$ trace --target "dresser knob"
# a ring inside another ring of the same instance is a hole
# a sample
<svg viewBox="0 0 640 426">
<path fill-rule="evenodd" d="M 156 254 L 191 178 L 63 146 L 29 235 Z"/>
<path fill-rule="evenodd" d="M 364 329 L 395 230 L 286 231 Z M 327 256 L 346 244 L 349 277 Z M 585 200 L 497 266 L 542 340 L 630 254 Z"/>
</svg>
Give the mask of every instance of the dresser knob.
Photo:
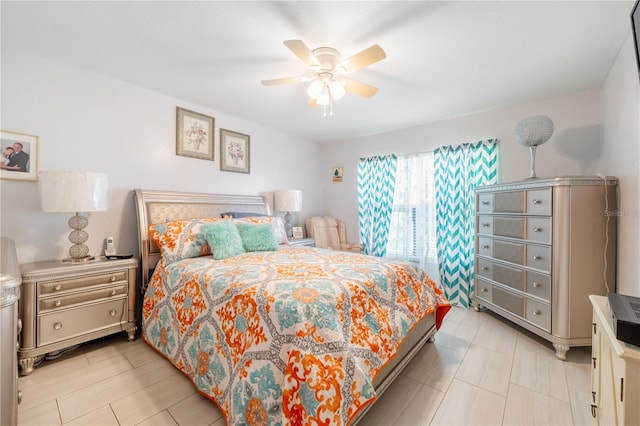
<svg viewBox="0 0 640 426">
<path fill-rule="evenodd" d="M 485 244 L 481 246 L 483 247 L 481 248 L 485 249 L 489 249 L 491 247 L 487 244 Z"/>
<path fill-rule="evenodd" d="M 113 289 L 111 292 L 111 296 L 115 296 L 117 293 L 116 289 Z"/>
<path fill-rule="evenodd" d="M 113 317 L 114 315 L 115 317 L 117 313 L 116 310 L 111 310 L 109 313 L 109 315 Z"/>
<path fill-rule="evenodd" d="M 488 201 L 481 201 L 481 205 L 490 205 L 490 202 Z"/>
<path fill-rule="evenodd" d="M 542 201 L 538 199 L 533 199 L 532 202 L 534 205 L 538 205 L 542 203 Z"/>
<path fill-rule="evenodd" d="M 483 271 L 489 271 L 490 268 L 486 266 L 484 266 L 480 269 Z"/>
<path fill-rule="evenodd" d="M 61 322 L 57 322 L 53 324 L 53 329 L 56 330 L 60 330 L 62 328 L 62 324 Z"/>
<path fill-rule="evenodd" d="M 56 291 L 60 291 L 62 288 L 61 284 L 58 284 L 54 286 L 54 290 Z"/>
<path fill-rule="evenodd" d="M 541 314 L 542 313 L 538 310 L 533 310 L 532 313 L 534 316 L 537 316 Z"/>
<path fill-rule="evenodd" d="M 533 260 L 541 260 L 542 258 L 543 257 L 539 255 L 535 255 L 531 258 L 533 258 Z"/>
<path fill-rule="evenodd" d="M 490 225 L 490 223 L 482 223 L 481 226 L 484 227 L 489 227 Z"/>
<path fill-rule="evenodd" d="M 483 288 L 482 287 L 481 292 L 485 293 L 489 290 L 487 288 Z"/>
<path fill-rule="evenodd" d="M 54 304 L 55 307 L 57 307 L 61 306 L 62 303 L 61 300 L 56 300 Z"/>
<path fill-rule="evenodd" d="M 541 287 L 541 284 L 537 282 L 533 282 L 532 286 L 535 288 L 537 288 Z"/>
<path fill-rule="evenodd" d="M 111 279 L 112 282 L 115 282 L 116 280 L 116 276 L 112 276 Z"/>
<path fill-rule="evenodd" d="M 541 232 L 542 230 L 542 228 L 538 227 L 533 227 L 533 231 L 536 232 Z"/>
</svg>

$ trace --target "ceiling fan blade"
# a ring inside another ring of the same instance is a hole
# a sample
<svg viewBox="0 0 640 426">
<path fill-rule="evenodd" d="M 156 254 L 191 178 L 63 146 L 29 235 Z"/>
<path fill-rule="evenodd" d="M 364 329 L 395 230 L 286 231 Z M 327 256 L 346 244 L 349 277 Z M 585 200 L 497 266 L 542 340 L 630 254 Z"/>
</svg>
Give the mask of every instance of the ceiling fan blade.
<svg viewBox="0 0 640 426">
<path fill-rule="evenodd" d="M 266 86 L 286 84 L 292 84 L 299 83 L 307 81 L 311 78 L 305 77 L 300 76 L 298 77 L 291 77 L 275 79 L 267 80 L 262 80 L 261 83 Z"/>
<path fill-rule="evenodd" d="M 299 40 L 287 40 L 282 43 L 287 47 L 300 59 L 309 67 L 314 66 L 319 66 L 320 64 L 310 50 L 303 41 Z"/>
<path fill-rule="evenodd" d="M 343 69 L 346 74 L 360 69 L 386 58 L 386 54 L 382 48 L 376 44 L 354 55 L 340 63 L 337 67 L 337 70 Z"/>
<path fill-rule="evenodd" d="M 348 79 L 343 79 L 344 83 L 345 83 L 344 87 L 346 91 L 368 98 L 372 97 L 378 92 L 378 88 L 363 83 Z"/>
</svg>

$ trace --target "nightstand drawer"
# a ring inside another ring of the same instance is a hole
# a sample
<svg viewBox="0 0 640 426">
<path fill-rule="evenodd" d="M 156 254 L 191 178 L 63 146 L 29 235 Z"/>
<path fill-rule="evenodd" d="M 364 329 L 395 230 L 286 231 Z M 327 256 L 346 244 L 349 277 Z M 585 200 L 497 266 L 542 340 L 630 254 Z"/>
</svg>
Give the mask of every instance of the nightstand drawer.
<svg viewBox="0 0 640 426">
<path fill-rule="evenodd" d="M 42 298 L 38 300 L 38 314 L 44 313 L 71 307 L 89 302 L 93 302 L 112 299 L 115 297 L 126 297 L 128 290 L 128 286 L 126 283 L 104 288 L 74 293 L 56 297 Z"/>
<path fill-rule="evenodd" d="M 76 308 L 69 309 L 54 313 L 38 316 L 38 345 L 43 345 L 57 342 L 66 339 L 85 334 L 122 323 L 128 322 L 128 316 L 125 311 L 127 308 L 127 299 L 123 297 L 119 299 Z"/>
<path fill-rule="evenodd" d="M 102 284 L 112 284 L 116 282 L 127 281 L 128 277 L 127 271 L 117 271 L 111 273 L 91 275 L 74 278 L 59 280 L 38 282 L 37 288 L 38 296 L 40 297 L 77 290 L 87 287 L 93 287 Z"/>
</svg>

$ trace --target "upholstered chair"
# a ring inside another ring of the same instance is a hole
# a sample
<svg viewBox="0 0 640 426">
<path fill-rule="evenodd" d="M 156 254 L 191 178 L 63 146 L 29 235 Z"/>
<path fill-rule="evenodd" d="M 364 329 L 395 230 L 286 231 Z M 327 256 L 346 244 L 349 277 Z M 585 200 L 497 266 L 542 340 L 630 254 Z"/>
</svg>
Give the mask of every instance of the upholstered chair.
<svg viewBox="0 0 640 426">
<path fill-rule="evenodd" d="M 337 250 L 358 252 L 362 252 L 362 246 L 358 244 L 353 244 L 347 243 L 345 225 L 343 221 L 330 217 L 323 216 L 321 217 L 312 217 L 306 220 L 305 224 L 307 233 L 307 236 L 314 239 L 316 247 L 327 248 L 331 248 Z"/>
</svg>

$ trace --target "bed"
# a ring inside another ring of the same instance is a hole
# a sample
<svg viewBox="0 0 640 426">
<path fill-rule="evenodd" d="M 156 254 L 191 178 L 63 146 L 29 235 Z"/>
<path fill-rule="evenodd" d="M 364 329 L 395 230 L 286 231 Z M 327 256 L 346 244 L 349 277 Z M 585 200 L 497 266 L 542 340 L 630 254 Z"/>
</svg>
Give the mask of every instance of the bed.
<svg viewBox="0 0 640 426">
<path fill-rule="evenodd" d="M 264 197 L 138 190 L 134 191 L 137 214 L 141 258 L 142 332 L 144 340 L 177 368 L 189 377 L 198 391 L 216 403 L 230 425 L 301 425 L 306 424 L 345 425 L 357 423 L 425 343 L 430 341 L 450 307 L 443 294 L 422 270 L 404 262 L 324 249 L 279 244 L 275 249 L 257 249 L 226 257 L 221 255 L 226 248 L 207 238 L 195 250 L 192 245 L 204 233 L 209 239 L 212 221 L 219 228 L 234 221 L 239 229 L 263 230 L 266 223 L 278 243 L 282 243 L 277 224 Z M 221 219 L 225 212 L 250 216 L 242 219 Z"/>
</svg>

